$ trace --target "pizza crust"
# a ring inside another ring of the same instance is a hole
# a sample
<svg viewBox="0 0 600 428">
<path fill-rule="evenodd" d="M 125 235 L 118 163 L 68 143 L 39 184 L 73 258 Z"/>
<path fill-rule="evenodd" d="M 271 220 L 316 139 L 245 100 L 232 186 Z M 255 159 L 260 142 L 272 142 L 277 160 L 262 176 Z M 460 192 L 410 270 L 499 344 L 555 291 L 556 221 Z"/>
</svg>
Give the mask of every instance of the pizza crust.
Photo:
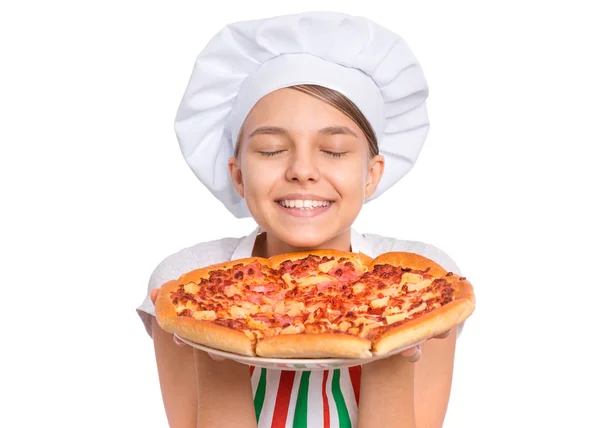
<svg viewBox="0 0 600 428">
<path fill-rule="evenodd" d="M 459 275 L 448 275 L 445 269 L 433 261 L 414 253 L 400 252 L 385 253 L 373 259 L 361 253 L 349 253 L 333 250 L 315 250 L 306 252 L 291 253 L 274 256 L 269 259 L 254 257 L 216 264 L 186 273 L 176 280 L 167 282 L 160 288 L 155 305 L 157 322 L 164 330 L 205 346 L 242 355 L 281 358 L 369 358 L 373 355 L 385 355 L 395 350 L 439 335 L 461 323 L 471 315 L 476 304 L 471 284 L 465 279 L 459 279 Z M 310 254 L 321 257 L 334 257 L 337 261 L 342 257 L 350 259 L 361 274 L 371 270 L 378 264 L 388 264 L 398 267 L 408 267 L 415 270 L 425 270 L 429 268 L 428 274 L 434 277 L 443 277 L 454 285 L 455 292 L 453 301 L 431 312 L 396 327 L 392 327 L 374 341 L 349 334 L 335 332 L 315 334 L 305 333 L 276 335 L 261 340 L 257 343 L 241 331 L 207 321 L 184 316 L 177 316 L 176 309 L 170 296 L 179 286 L 193 282 L 197 284 L 203 279 L 208 279 L 211 271 L 229 269 L 236 265 L 246 266 L 255 262 L 277 270 L 284 261 L 301 259 Z"/>
<path fill-rule="evenodd" d="M 213 348 L 248 356 L 255 356 L 254 349 L 254 344 L 243 332 L 213 323 L 209 321 L 199 320 L 188 317 L 179 317 L 171 300 L 170 293 L 177 290 L 182 281 L 178 280 L 174 280 L 166 283 L 161 287 L 155 304 L 156 318 L 159 325 L 162 329 L 169 333 L 176 334 L 184 338 L 200 344 Z"/>
<path fill-rule="evenodd" d="M 384 355 L 389 353 L 396 349 L 429 339 L 441 334 L 462 323 L 473 313 L 475 306 L 475 299 L 472 286 L 467 280 L 461 280 L 452 286 L 455 287 L 455 297 L 453 301 L 424 315 L 400 325 L 389 329 L 383 335 L 373 342 L 372 350 L 374 355 Z"/>
<path fill-rule="evenodd" d="M 257 261 L 263 265 L 269 266 L 269 260 L 264 258 L 256 257 L 249 258 L 246 258 L 213 265 L 197 269 L 184 274 L 178 279 L 178 283 L 185 284 L 190 282 L 199 283 L 203 279 L 208 279 L 211 271 L 218 270 L 226 270 L 230 269 L 234 266 L 241 264 L 245 266 L 249 265 Z"/>
<path fill-rule="evenodd" d="M 256 355 L 263 357 L 280 358 L 367 358 L 371 357 L 371 341 L 366 339 L 350 335 L 339 333 L 329 333 L 311 334 L 303 333 L 301 334 L 293 334 L 273 336 L 264 339 L 258 342 L 256 348 Z"/>
<path fill-rule="evenodd" d="M 306 257 L 310 254 L 320 257 L 333 257 L 337 260 L 343 257 L 351 260 L 359 270 L 363 272 L 367 270 L 372 261 L 371 258 L 362 253 L 354 253 L 344 252 L 337 250 L 333 250 L 319 249 L 321 250 L 316 250 L 301 252 L 296 252 L 273 256 L 268 260 L 273 269 L 279 269 L 282 263 L 288 260 L 293 261 L 301 259 Z"/>
<path fill-rule="evenodd" d="M 429 259 L 415 253 L 403 252 L 388 252 L 390 253 L 385 253 L 375 258 L 369 267 L 371 271 L 376 264 L 389 264 L 398 267 L 408 267 L 415 270 L 425 270 L 429 268 L 428 274 L 439 277 L 445 276 L 448 272 L 440 265 Z"/>
</svg>

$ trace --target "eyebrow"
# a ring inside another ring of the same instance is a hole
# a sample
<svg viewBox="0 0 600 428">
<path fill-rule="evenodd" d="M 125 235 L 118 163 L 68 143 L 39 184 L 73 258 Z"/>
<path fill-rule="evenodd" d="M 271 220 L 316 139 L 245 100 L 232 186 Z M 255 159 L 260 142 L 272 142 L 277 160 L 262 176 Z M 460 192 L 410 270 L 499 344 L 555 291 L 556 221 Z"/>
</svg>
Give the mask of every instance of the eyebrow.
<svg viewBox="0 0 600 428">
<path fill-rule="evenodd" d="M 272 126 L 263 126 L 257 128 L 250 134 L 248 138 L 251 138 L 257 135 L 289 135 L 289 133 L 283 128 Z M 329 127 L 326 127 L 319 130 L 319 133 L 323 135 L 350 135 L 358 138 L 357 134 L 349 128 L 345 126 L 333 126 Z"/>
</svg>

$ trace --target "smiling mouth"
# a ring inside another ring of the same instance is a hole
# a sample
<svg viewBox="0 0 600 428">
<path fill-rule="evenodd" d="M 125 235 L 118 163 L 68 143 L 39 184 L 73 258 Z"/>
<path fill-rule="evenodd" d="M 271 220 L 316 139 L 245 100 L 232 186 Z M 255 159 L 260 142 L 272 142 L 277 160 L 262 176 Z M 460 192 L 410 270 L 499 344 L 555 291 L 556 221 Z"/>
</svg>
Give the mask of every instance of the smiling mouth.
<svg viewBox="0 0 600 428">
<path fill-rule="evenodd" d="M 334 201 L 310 200 L 278 200 L 277 203 L 282 207 L 291 209 L 291 208 L 303 210 L 312 210 L 317 208 L 321 208 L 328 207 L 329 205 L 334 203 Z"/>
</svg>

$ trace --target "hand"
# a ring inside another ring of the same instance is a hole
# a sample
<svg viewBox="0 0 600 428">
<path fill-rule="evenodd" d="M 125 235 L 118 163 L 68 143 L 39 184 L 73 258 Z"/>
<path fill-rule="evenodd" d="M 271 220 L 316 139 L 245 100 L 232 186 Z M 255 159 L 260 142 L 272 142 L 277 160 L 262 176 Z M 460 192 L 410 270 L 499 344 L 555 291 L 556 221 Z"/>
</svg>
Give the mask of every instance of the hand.
<svg viewBox="0 0 600 428">
<path fill-rule="evenodd" d="M 153 289 L 152 291 L 151 289 L 150 297 L 153 304 L 155 304 L 159 291 L 159 289 Z M 182 342 L 179 338 L 174 335 L 173 336 L 174 343 L 181 347 L 188 346 L 186 343 Z M 224 358 L 219 356 L 208 353 L 208 354 L 212 359 L 216 361 L 220 361 L 224 360 Z"/>
<path fill-rule="evenodd" d="M 415 362 L 419 360 L 421 355 L 421 344 L 419 344 L 399 353 L 406 361 L 411 362 Z M 448 337 L 451 331 L 449 330 L 439 335 L 434 337 L 434 339 L 442 339 Z"/>
</svg>

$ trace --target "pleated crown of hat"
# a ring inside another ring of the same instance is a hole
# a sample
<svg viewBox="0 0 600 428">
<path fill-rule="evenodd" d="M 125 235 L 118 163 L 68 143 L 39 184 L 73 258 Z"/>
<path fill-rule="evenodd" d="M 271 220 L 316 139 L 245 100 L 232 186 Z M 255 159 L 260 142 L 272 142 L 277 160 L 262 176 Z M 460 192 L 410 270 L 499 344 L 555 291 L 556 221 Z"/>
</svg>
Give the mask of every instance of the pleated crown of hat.
<svg viewBox="0 0 600 428">
<path fill-rule="evenodd" d="M 429 125 L 425 102 L 428 94 L 428 87 L 422 70 L 414 55 L 399 35 L 365 18 L 332 12 L 309 12 L 300 14 L 233 23 L 222 29 L 197 57 L 191 77 L 176 115 L 175 130 L 183 156 L 198 179 L 238 218 L 250 216 L 246 203 L 235 191 L 228 169 L 228 159 L 233 155 L 239 132 L 248 114 L 257 101 L 272 91 L 299 84 L 316 84 L 338 91 L 357 105 L 375 131 L 380 152 L 385 158 L 384 174 L 375 193 L 368 201 L 377 198 L 405 175 L 415 163 L 428 133 Z"/>
</svg>

